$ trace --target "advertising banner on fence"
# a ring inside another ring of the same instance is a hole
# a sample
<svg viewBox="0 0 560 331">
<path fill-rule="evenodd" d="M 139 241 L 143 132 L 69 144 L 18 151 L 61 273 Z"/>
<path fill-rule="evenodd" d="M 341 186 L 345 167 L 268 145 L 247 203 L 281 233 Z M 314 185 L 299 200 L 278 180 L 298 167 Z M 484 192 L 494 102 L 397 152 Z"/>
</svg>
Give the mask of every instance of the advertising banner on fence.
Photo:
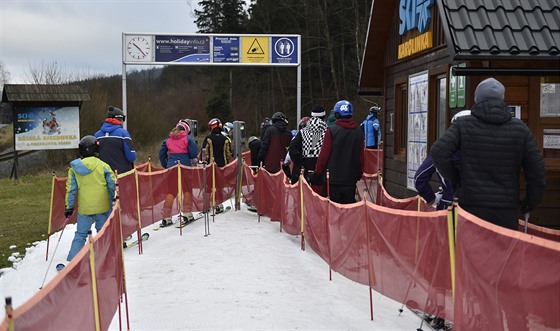
<svg viewBox="0 0 560 331">
<path fill-rule="evenodd" d="M 16 151 L 29 150 L 66 149 L 78 148 L 80 138 L 79 127 L 79 107 L 31 107 L 19 108 L 14 110 L 14 125 L 15 147 Z"/>
</svg>

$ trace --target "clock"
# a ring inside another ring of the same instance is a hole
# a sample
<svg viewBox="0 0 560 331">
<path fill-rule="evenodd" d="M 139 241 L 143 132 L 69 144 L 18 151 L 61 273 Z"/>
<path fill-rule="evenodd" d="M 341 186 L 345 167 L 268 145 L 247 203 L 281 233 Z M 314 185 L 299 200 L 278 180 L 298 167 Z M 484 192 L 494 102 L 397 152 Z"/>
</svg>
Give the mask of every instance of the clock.
<svg viewBox="0 0 560 331">
<path fill-rule="evenodd" d="M 127 52 L 131 59 L 136 60 L 142 60 L 148 57 L 151 52 L 151 43 L 147 39 L 143 37 L 138 36 L 129 40 L 127 46 Z"/>
</svg>

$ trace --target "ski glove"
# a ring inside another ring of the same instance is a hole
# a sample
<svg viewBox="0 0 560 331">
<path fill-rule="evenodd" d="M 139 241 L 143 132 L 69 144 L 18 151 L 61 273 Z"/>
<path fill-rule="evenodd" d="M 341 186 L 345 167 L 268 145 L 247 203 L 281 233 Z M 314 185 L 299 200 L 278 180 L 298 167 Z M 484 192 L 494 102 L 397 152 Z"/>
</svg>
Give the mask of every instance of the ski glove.
<svg viewBox="0 0 560 331">
<path fill-rule="evenodd" d="M 73 208 L 67 208 L 69 209 L 65 209 L 64 214 L 64 215 L 66 218 L 70 217 L 73 213 Z"/>
<path fill-rule="evenodd" d="M 441 190 L 435 193 L 435 198 L 431 205 L 435 207 L 437 207 L 442 197 L 443 193 L 443 191 Z"/>
</svg>

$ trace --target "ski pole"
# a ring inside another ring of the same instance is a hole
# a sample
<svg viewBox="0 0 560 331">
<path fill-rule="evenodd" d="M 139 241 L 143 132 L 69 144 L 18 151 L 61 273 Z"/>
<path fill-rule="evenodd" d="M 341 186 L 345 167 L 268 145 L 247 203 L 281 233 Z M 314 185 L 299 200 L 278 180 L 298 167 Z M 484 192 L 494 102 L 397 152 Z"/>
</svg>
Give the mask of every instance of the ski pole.
<svg viewBox="0 0 560 331">
<path fill-rule="evenodd" d="M 528 226 L 528 221 L 530 214 L 530 212 L 526 212 L 524 215 L 525 220 L 525 224 L 524 229 L 525 234 L 527 234 Z"/>
<path fill-rule="evenodd" d="M 52 258 L 49 263 L 48 267 L 46 271 L 40 288 L 38 289 L 42 289 L 49 271 L 55 256 L 60 242 L 64 232 L 66 225 L 73 213 L 70 216 L 66 217 L 65 222 L 64 220 L 64 225 L 61 232 L 54 250 Z"/>
</svg>

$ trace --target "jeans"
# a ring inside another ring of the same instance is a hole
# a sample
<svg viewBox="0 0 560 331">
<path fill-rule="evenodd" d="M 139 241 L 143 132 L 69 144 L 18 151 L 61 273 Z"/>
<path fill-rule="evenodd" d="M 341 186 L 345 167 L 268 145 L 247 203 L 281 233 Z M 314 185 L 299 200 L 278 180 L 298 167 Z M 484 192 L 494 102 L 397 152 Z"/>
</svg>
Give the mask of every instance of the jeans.
<svg viewBox="0 0 560 331">
<path fill-rule="evenodd" d="M 74 256 L 79 252 L 84 245 L 86 241 L 88 236 L 88 232 L 91 228 L 92 225 L 95 221 L 95 227 L 98 233 L 99 232 L 107 220 L 112 211 L 111 209 L 105 213 L 96 214 L 90 215 L 86 215 L 78 213 L 77 220 L 77 229 L 73 240 L 71 246 L 69 253 L 67 257 L 67 261 L 71 261 Z"/>
</svg>

